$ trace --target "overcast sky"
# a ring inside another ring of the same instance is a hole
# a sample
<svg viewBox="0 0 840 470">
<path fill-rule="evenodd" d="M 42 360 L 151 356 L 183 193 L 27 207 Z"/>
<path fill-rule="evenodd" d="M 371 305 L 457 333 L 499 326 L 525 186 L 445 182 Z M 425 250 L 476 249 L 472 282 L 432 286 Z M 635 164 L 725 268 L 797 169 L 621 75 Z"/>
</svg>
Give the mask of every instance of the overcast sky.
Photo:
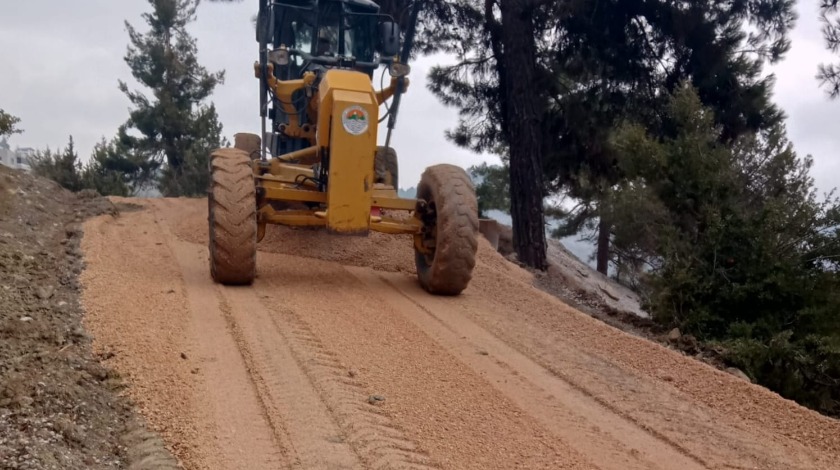
<svg viewBox="0 0 840 470">
<path fill-rule="evenodd" d="M 134 84 L 123 58 L 128 40 L 124 25 L 126 19 L 143 32 L 146 28 L 139 15 L 150 8 L 146 0 L 0 0 L 0 107 L 22 119 L 21 126 L 26 132 L 11 139 L 12 147 L 59 148 L 65 146 L 69 135 L 73 135 L 82 158 L 87 158 L 93 145 L 103 136 L 110 138 L 127 118 L 129 101 L 117 88 L 118 78 Z M 799 21 L 792 35 L 792 48 L 784 62 L 768 70 L 777 76 L 775 100 L 787 113 L 789 135 L 801 155 L 812 154 L 816 161 L 814 176 L 820 189 L 827 190 L 840 183 L 840 162 L 836 156 L 840 144 L 840 101 L 829 101 L 814 77 L 819 63 L 831 61 L 833 57 L 825 50 L 820 31 L 817 0 L 798 0 Z M 239 131 L 259 133 L 257 82 L 252 68 L 257 48 L 250 20 L 258 2 L 246 0 L 241 3 L 225 5 L 203 2 L 191 30 L 198 41 L 200 61 L 211 71 L 226 69 L 226 82 L 217 89 L 213 97 L 229 140 Z M 424 166 L 447 161 L 464 167 L 484 160 L 497 161 L 495 157 L 479 156 L 458 148 L 445 139 L 444 131 L 457 123 L 456 110 L 443 107 L 425 87 L 425 77 L 429 67 L 447 58 L 434 56 L 413 63 L 409 93 L 404 97 L 392 144 L 399 152 L 402 186 L 415 185 Z M 384 124 L 380 133 L 380 141 L 384 141 Z"/>
</svg>

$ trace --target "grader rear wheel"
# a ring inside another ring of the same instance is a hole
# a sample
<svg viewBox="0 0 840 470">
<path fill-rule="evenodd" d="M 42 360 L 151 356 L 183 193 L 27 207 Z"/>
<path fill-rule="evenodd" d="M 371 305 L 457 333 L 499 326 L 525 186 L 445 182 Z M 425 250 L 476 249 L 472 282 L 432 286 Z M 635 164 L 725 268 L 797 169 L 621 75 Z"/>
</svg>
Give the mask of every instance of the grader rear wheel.
<svg viewBox="0 0 840 470">
<path fill-rule="evenodd" d="M 256 248 L 257 240 L 256 193 L 250 158 L 246 151 L 238 149 L 218 149 L 211 156 L 211 185 L 208 197 L 209 247 L 211 275 L 215 282 L 230 285 L 251 284 L 256 276 Z"/>
<path fill-rule="evenodd" d="M 422 287 L 432 294 L 441 295 L 458 295 L 466 288 L 472 277 L 478 243 L 477 238 L 479 225 L 477 211 L 477 203 L 474 188 L 465 170 L 453 165 L 443 164 L 430 167 L 423 173 L 417 192 L 417 198 L 427 202 L 425 212 L 421 214 L 424 224 L 423 245 L 426 252 L 421 251 L 415 246 L 415 258 L 418 278 Z"/>
<path fill-rule="evenodd" d="M 398 190 L 398 161 L 396 151 L 390 147 L 378 146 L 375 155 L 375 182 L 393 186 L 394 189 Z"/>
</svg>

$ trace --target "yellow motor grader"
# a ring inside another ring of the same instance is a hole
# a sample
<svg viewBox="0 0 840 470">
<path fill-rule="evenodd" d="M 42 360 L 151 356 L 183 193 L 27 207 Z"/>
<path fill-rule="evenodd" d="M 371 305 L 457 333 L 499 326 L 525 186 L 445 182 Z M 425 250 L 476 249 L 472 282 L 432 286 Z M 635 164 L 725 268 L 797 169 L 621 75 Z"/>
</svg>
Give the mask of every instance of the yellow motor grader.
<svg viewBox="0 0 840 470">
<path fill-rule="evenodd" d="M 402 42 L 399 25 L 370 0 L 260 0 L 255 33 L 261 52 L 254 68 L 260 87 L 261 136 L 247 133 L 236 134 L 234 147 L 214 150 L 210 162 L 211 180 L 208 192 L 210 271 L 215 282 L 232 285 L 251 284 L 255 278 L 257 243 L 264 237 L 267 224 L 320 227 L 334 234 L 365 236 L 371 231 L 412 235 L 419 282 L 428 292 L 439 295 L 458 295 L 468 286 L 474 266 L 479 226 L 475 190 L 464 169 L 444 163 L 429 167 L 423 172 L 415 200 L 398 197 L 398 163 L 395 151 L 389 146 L 401 94 L 408 87 L 408 60 L 421 1 L 415 1 Z M 375 72 L 381 65 L 390 75 L 389 85 L 377 91 L 373 85 Z M 378 123 L 389 117 L 386 145 L 377 146 Z M 385 106 L 387 115 L 380 117 L 380 105 Z"/>
</svg>

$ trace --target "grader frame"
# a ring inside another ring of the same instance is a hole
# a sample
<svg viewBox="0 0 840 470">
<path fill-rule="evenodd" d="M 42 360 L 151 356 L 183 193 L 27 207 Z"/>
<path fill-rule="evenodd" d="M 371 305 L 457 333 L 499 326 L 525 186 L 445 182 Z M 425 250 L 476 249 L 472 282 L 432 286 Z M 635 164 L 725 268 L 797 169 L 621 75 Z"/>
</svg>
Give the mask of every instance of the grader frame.
<svg viewBox="0 0 840 470">
<path fill-rule="evenodd" d="M 409 67 L 405 64 L 421 2 L 416 2 L 401 57 L 394 57 L 399 47 L 399 28 L 391 21 L 374 24 L 379 7 L 369 0 L 261 0 L 258 27 L 261 55 L 253 70 L 261 85 L 263 136 L 245 133 L 236 134 L 234 148 L 219 149 L 211 155 L 211 183 L 208 198 L 210 268 L 214 281 L 225 284 L 251 284 L 256 276 L 256 244 L 265 237 L 267 224 L 303 227 L 321 227 L 334 234 L 361 236 L 374 232 L 412 235 L 418 278 L 422 287 L 435 295 L 457 295 L 468 286 L 475 263 L 478 230 L 477 205 L 473 186 L 464 169 L 448 164 L 433 165 L 422 174 L 416 198 L 401 198 L 398 194 L 398 169 L 396 153 L 389 145 L 401 93 L 407 90 Z M 380 121 L 379 107 L 393 96 L 386 146 L 377 146 L 377 125 Z M 374 69 L 384 62 L 392 76 L 389 86 L 376 92 L 371 82 Z M 337 40 L 337 54 L 316 53 L 316 40 L 332 38 Z M 376 47 L 383 57 L 375 62 L 371 39 L 377 27 L 382 34 Z M 311 41 L 303 45 L 288 32 L 303 33 Z M 265 132 L 266 116 L 272 119 L 270 132 Z M 267 112 L 268 97 L 274 107 L 271 113 Z M 393 217 L 394 212 L 408 213 L 402 217 Z"/>
</svg>

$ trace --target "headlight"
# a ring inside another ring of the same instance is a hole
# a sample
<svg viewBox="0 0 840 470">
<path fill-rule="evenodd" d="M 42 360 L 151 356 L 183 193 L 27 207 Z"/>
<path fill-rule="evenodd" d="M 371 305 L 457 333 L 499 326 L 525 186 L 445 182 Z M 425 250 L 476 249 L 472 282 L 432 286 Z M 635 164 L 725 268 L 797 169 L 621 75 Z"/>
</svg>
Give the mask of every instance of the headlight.
<svg viewBox="0 0 840 470">
<path fill-rule="evenodd" d="M 410 65 L 406 64 L 393 62 L 389 66 L 389 74 L 393 77 L 404 77 L 410 74 Z"/>
<path fill-rule="evenodd" d="M 268 57 L 269 61 L 277 65 L 284 66 L 289 64 L 289 53 L 285 46 L 277 49 L 273 50 L 268 53 Z"/>
</svg>

